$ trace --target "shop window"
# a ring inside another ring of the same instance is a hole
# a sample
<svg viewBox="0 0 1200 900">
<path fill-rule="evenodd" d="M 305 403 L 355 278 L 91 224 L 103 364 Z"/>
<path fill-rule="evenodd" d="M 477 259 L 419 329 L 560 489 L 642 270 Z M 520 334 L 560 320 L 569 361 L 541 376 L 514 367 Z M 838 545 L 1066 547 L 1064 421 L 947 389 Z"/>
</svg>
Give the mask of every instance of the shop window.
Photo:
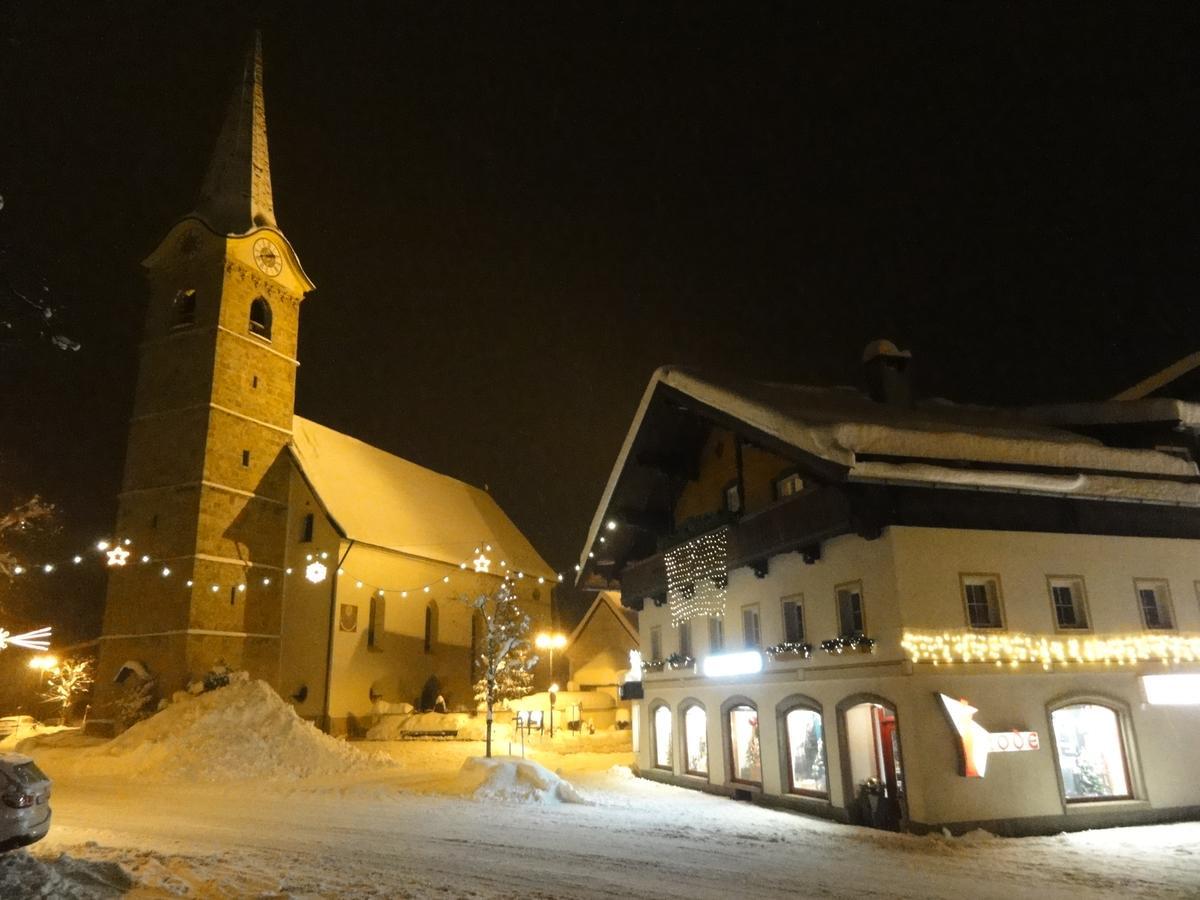
<svg viewBox="0 0 1200 900">
<path fill-rule="evenodd" d="M 177 291 L 171 306 L 169 327 L 173 330 L 189 327 L 195 324 L 196 312 L 196 291 L 192 289 Z"/>
<path fill-rule="evenodd" d="M 1119 714 L 1113 709 L 1103 705 L 1082 703 L 1053 710 L 1051 717 L 1065 800 L 1070 803 L 1133 797 Z"/>
<path fill-rule="evenodd" d="M 382 650 L 381 644 L 384 626 L 385 610 L 385 599 L 377 596 L 372 596 L 370 600 L 367 642 L 368 650 Z"/>
<path fill-rule="evenodd" d="M 998 576 L 990 575 L 960 575 L 968 625 L 973 628 L 1003 628 L 1003 623 Z"/>
<path fill-rule="evenodd" d="M 653 762 L 655 767 L 671 770 L 673 766 L 672 739 L 672 715 L 668 706 L 660 705 L 653 712 Z"/>
<path fill-rule="evenodd" d="M 300 543 L 312 543 L 314 534 L 314 513 L 308 513 L 303 516 Z"/>
<path fill-rule="evenodd" d="M 724 648 L 724 626 L 723 619 L 717 617 L 709 618 L 709 649 L 710 653 L 720 653 Z"/>
<path fill-rule="evenodd" d="M 782 600 L 782 606 L 784 641 L 791 643 L 799 643 L 804 641 L 805 637 L 803 610 L 803 595 L 796 595 Z"/>
<path fill-rule="evenodd" d="M 789 772 L 789 785 L 791 792 L 824 797 L 828 795 L 828 787 L 822 715 L 813 709 L 796 708 L 786 713 L 785 722 Z"/>
<path fill-rule="evenodd" d="M 1151 630 L 1169 630 L 1174 628 L 1168 584 L 1164 581 L 1156 580 L 1136 580 L 1135 586 L 1144 627 Z"/>
<path fill-rule="evenodd" d="M 272 335 L 272 313 L 269 305 L 266 300 L 260 297 L 251 302 L 249 324 L 250 332 L 269 341 Z"/>
<path fill-rule="evenodd" d="M 430 600 L 426 607 L 425 614 L 424 651 L 427 654 L 431 652 L 438 639 L 438 607 L 436 601 Z"/>
<path fill-rule="evenodd" d="M 678 626 L 679 644 L 679 652 L 682 656 L 689 657 L 693 655 L 691 628 L 690 622 L 684 621 Z"/>
<path fill-rule="evenodd" d="M 662 648 L 662 632 L 661 627 L 655 626 L 650 629 L 650 660 L 659 660 L 663 659 Z"/>
<path fill-rule="evenodd" d="M 747 649 L 757 649 L 761 644 L 759 607 L 755 605 L 750 605 L 742 608 L 743 646 Z"/>
<path fill-rule="evenodd" d="M 762 766 L 758 714 L 754 707 L 747 705 L 738 705 L 729 709 L 728 715 L 731 761 L 731 780 L 757 784 L 762 783 Z"/>
<path fill-rule="evenodd" d="M 685 773 L 696 775 L 708 775 L 707 734 L 707 717 L 705 709 L 698 704 L 692 704 L 686 708 L 683 718 L 683 729 L 685 756 Z"/>
<path fill-rule="evenodd" d="M 836 588 L 839 628 L 839 636 L 849 636 L 865 634 L 865 623 L 863 611 L 862 590 L 861 581 L 849 584 L 841 585 Z"/>
<path fill-rule="evenodd" d="M 1082 578 L 1050 576 L 1048 580 L 1056 627 L 1062 630 L 1086 630 L 1089 626 Z"/>
<path fill-rule="evenodd" d="M 777 479 L 774 483 L 774 491 L 777 501 L 793 496 L 802 492 L 804 488 L 804 482 L 798 474 L 794 473 L 790 473 Z"/>
</svg>

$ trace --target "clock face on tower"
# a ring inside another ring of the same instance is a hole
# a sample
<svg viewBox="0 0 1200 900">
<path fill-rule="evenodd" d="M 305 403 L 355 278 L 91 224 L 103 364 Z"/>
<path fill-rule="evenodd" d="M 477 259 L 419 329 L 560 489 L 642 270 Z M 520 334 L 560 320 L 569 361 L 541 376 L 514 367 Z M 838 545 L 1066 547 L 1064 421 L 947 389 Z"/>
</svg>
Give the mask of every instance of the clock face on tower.
<svg viewBox="0 0 1200 900">
<path fill-rule="evenodd" d="M 278 275 L 282 269 L 282 255 L 274 243 L 266 238 L 260 238 L 253 244 L 253 257 L 258 267 L 266 274 L 273 277 Z"/>
</svg>

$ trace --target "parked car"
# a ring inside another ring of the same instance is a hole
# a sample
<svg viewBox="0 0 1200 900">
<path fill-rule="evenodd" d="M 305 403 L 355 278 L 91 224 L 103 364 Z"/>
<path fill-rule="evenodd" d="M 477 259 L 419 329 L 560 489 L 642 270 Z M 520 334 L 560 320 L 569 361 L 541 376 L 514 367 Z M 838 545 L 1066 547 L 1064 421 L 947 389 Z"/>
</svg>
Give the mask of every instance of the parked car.
<svg viewBox="0 0 1200 900">
<path fill-rule="evenodd" d="M 50 796 L 52 783 L 29 756 L 16 753 L 0 753 L 0 852 L 31 844 L 43 838 L 48 832 L 51 820 Z"/>
<path fill-rule="evenodd" d="M 32 716 L 26 715 L 13 715 L 9 716 L 0 717 L 0 740 L 11 735 L 23 727 L 27 728 L 35 724 L 35 720 Z"/>
</svg>

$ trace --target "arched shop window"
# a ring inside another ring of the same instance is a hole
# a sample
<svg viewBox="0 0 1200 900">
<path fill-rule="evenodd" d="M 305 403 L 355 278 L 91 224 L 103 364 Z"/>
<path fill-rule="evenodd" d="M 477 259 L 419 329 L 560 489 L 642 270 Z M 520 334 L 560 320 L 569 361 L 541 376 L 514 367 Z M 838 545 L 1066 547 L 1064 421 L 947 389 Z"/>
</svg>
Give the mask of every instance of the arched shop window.
<svg viewBox="0 0 1200 900">
<path fill-rule="evenodd" d="M 708 775 L 707 716 L 705 708 L 696 702 L 686 707 L 682 718 L 685 756 L 685 771 L 690 775 Z"/>
<path fill-rule="evenodd" d="M 1052 710 L 1051 719 L 1065 800 L 1069 803 L 1128 798 L 1132 797 L 1131 779 L 1120 716 L 1115 709 L 1095 703 L 1079 703 Z"/>
<path fill-rule="evenodd" d="M 653 766 L 670 770 L 673 766 L 672 741 L 672 714 L 670 708 L 665 705 L 659 705 L 653 710 L 652 721 L 653 741 L 652 745 L 653 759 Z"/>
<path fill-rule="evenodd" d="M 731 780 L 755 784 L 762 784 L 762 766 L 758 711 L 753 706 L 742 704 L 731 707 L 728 711 L 729 735 L 731 759 Z"/>
<path fill-rule="evenodd" d="M 787 712 L 784 719 L 790 792 L 823 797 L 828 797 L 828 783 L 822 714 L 812 708 L 798 707 Z"/>
</svg>

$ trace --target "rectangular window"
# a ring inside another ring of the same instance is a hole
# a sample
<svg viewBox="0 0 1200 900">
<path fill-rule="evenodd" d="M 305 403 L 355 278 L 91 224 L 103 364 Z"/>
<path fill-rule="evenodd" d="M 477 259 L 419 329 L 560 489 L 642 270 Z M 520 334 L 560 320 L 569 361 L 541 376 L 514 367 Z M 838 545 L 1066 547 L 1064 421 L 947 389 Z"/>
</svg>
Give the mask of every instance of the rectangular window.
<svg viewBox="0 0 1200 900">
<path fill-rule="evenodd" d="M 1002 628 L 1003 624 L 1001 607 L 998 575 L 964 575 L 960 576 L 968 623 L 971 628 Z"/>
<path fill-rule="evenodd" d="M 1048 580 L 1056 627 L 1065 630 L 1086 630 L 1089 626 L 1082 578 L 1070 577 L 1050 576 Z"/>
<path fill-rule="evenodd" d="M 742 507 L 741 493 L 738 485 L 734 483 L 725 488 L 724 495 L 725 508 L 727 512 L 735 513 L 740 512 Z"/>
<path fill-rule="evenodd" d="M 1169 589 L 1166 581 L 1158 580 L 1135 580 L 1135 587 L 1145 629 L 1152 630 L 1169 630 L 1175 628 L 1171 607 Z"/>
<path fill-rule="evenodd" d="M 381 642 L 384 628 L 385 608 L 385 599 L 377 596 L 372 596 L 370 604 L 367 641 L 368 649 L 381 650 Z"/>
<path fill-rule="evenodd" d="M 746 649 L 757 649 L 761 643 L 759 606 L 755 605 L 742 607 L 743 645 Z"/>
<path fill-rule="evenodd" d="M 679 652 L 682 656 L 689 657 L 693 655 L 692 650 L 692 639 L 690 622 L 684 621 L 678 626 L 679 642 Z"/>
<path fill-rule="evenodd" d="M 804 482 L 797 473 L 791 473 L 776 480 L 774 484 L 775 494 L 776 499 L 779 500 L 801 493 L 804 488 Z"/>
<path fill-rule="evenodd" d="M 244 449 L 242 452 L 241 463 L 243 467 L 249 467 L 250 463 L 250 451 Z"/>
<path fill-rule="evenodd" d="M 839 636 L 851 636 L 859 634 L 865 634 L 865 624 L 863 612 L 862 590 L 861 581 L 836 587 L 836 592 L 838 612 L 839 630 Z"/>
<path fill-rule="evenodd" d="M 300 542 L 303 543 L 309 543 L 313 541 L 314 529 L 314 514 L 308 513 L 303 517 Z"/>
<path fill-rule="evenodd" d="M 784 641 L 790 643 L 799 643 L 804 641 L 805 635 L 803 612 L 803 595 L 798 595 L 794 597 L 782 599 Z"/>
<path fill-rule="evenodd" d="M 714 617 L 709 619 L 709 649 L 711 653 L 720 653 L 724 648 L 724 624 L 721 618 Z"/>
<path fill-rule="evenodd" d="M 660 660 L 663 658 L 662 651 L 662 640 L 661 627 L 656 626 L 650 629 L 650 656 L 651 660 Z"/>
</svg>

